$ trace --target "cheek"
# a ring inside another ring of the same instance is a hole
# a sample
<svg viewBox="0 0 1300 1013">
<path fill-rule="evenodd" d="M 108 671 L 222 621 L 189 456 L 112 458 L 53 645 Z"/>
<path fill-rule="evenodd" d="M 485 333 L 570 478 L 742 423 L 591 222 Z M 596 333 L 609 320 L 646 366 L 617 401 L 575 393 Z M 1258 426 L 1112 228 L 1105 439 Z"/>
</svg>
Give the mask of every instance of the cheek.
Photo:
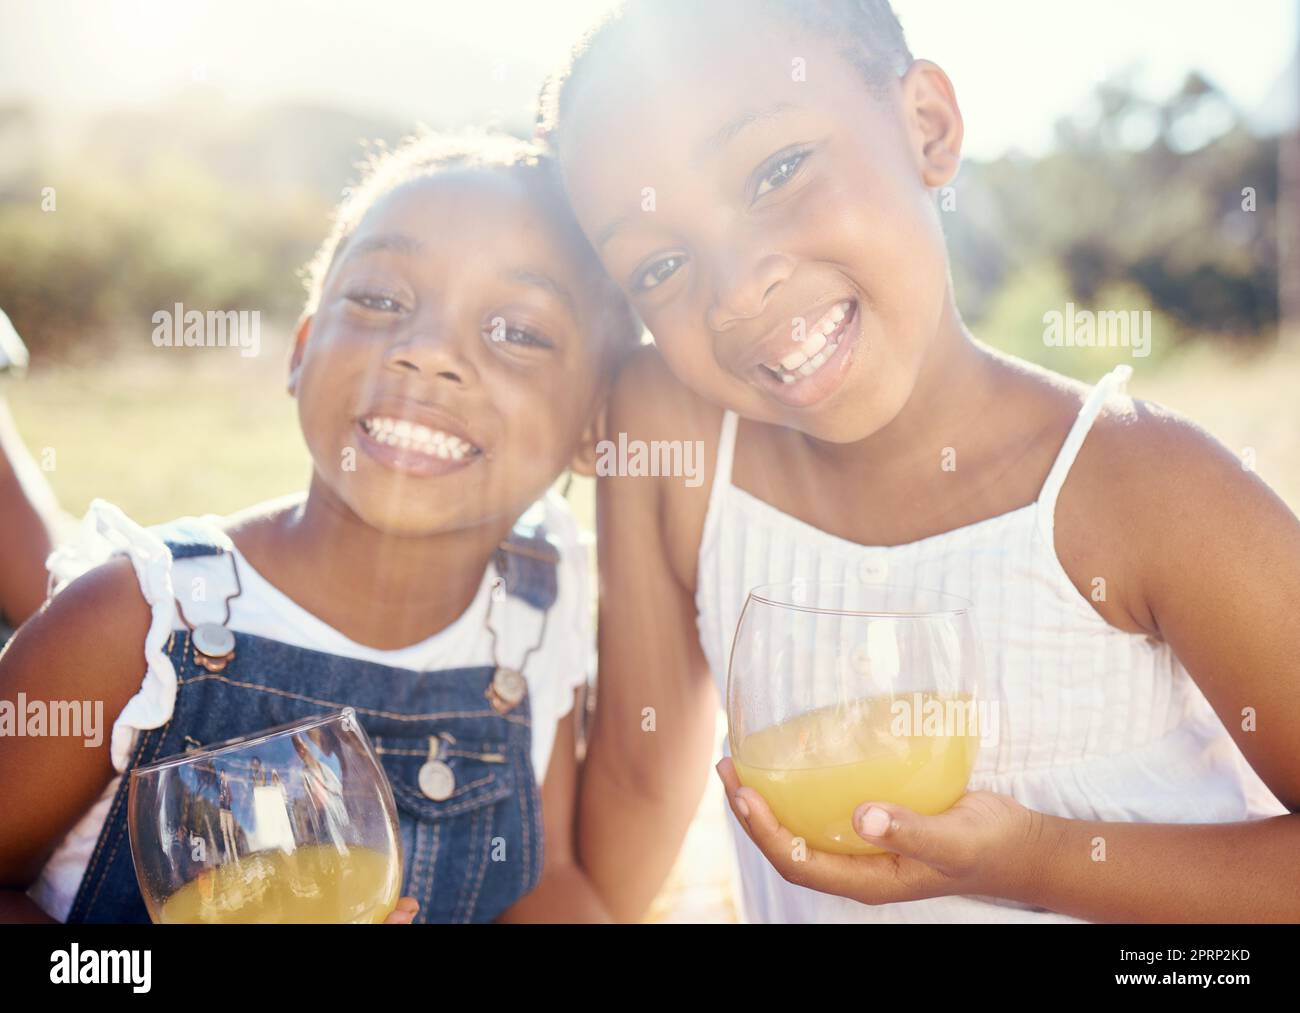
<svg viewBox="0 0 1300 1013">
<path fill-rule="evenodd" d="M 819 204 L 824 210 L 816 223 L 817 230 L 834 241 L 836 257 L 858 274 L 872 299 L 884 304 L 906 304 L 934 275 L 935 263 L 943 259 L 942 233 L 925 190 L 889 184 L 889 179 L 847 178 L 839 181 L 828 199 Z"/>
<path fill-rule="evenodd" d="M 489 399 L 500 408 L 504 430 L 499 445 L 505 449 L 502 455 L 511 461 L 512 473 L 525 473 L 534 478 L 543 472 L 560 470 L 566 464 L 582 430 L 582 422 L 575 419 L 573 406 L 586 402 L 587 390 L 582 380 L 570 371 L 557 369 L 545 376 L 522 377 L 506 376 L 493 385 Z"/>
<path fill-rule="evenodd" d="M 341 415 L 343 406 L 337 403 L 337 399 L 329 396 L 330 385 L 328 372 L 316 366 L 318 359 L 305 362 L 299 377 L 296 395 L 298 416 L 302 432 L 309 449 L 314 457 L 335 439 L 334 429 Z"/>
</svg>

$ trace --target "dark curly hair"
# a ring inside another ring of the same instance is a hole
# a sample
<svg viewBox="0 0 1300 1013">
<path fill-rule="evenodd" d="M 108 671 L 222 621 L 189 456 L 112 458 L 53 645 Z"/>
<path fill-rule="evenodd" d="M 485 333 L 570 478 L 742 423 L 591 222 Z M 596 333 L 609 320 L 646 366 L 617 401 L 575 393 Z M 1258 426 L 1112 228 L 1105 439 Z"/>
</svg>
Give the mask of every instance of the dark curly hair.
<svg viewBox="0 0 1300 1013">
<path fill-rule="evenodd" d="M 899 21 L 888 0 L 746 0 L 745 11 L 798 26 L 839 43 L 841 54 L 862 73 L 864 80 L 876 95 L 882 94 L 889 82 L 904 73 L 913 60 Z M 668 28 L 690 33 L 710 4 L 701 0 L 625 0 L 582 36 L 571 51 L 567 63 L 543 84 L 536 116 L 538 137 L 554 143 L 568 110 L 574 84 L 586 75 L 593 55 L 632 44 L 642 35 L 662 32 Z"/>
</svg>

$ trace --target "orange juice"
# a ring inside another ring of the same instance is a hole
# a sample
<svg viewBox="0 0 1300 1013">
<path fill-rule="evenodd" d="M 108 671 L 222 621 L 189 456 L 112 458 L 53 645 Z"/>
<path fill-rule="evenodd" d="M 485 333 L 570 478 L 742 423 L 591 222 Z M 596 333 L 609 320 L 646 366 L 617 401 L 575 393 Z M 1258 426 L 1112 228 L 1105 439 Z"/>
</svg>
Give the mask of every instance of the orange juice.
<svg viewBox="0 0 1300 1013">
<path fill-rule="evenodd" d="M 815 710 L 745 736 L 735 748 L 734 762 L 740 781 L 763 795 L 781 824 L 814 849 L 844 854 L 874 854 L 882 850 L 864 841 L 850 825 L 855 808 L 864 801 L 894 802 L 926 815 L 944 811 L 964 794 L 980 743 L 969 695 L 919 693 L 893 697 L 868 698 Z M 914 721 L 916 705 L 931 716 L 943 710 L 950 719 L 941 721 Z M 959 710 L 965 710 L 965 719 L 952 720 Z"/>
<path fill-rule="evenodd" d="M 330 845 L 311 845 L 288 852 L 281 850 L 259 852 L 205 871 L 175 892 L 164 902 L 156 920 L 161 923 L 381 923 L 396 906 L 401 870 L 394 856 L 368 848 L 352 847 L 343 852 Z"/>
</svg>

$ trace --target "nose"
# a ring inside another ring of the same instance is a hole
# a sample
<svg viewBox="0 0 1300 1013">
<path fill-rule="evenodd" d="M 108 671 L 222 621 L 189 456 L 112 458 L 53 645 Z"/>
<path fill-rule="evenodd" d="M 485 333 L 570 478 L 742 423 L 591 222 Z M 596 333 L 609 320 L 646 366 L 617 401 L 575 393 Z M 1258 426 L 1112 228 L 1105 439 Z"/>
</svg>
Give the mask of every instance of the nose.
<svg viewBox="0 0 1300 1013">
<path fill-rule="evenodd" d="M 793 264 L 790 258 L 780 253 L 768 252 L 757 256 L 730 258 L 731 266 L 718 269 L 712 304 L 707 312 L 707 323 L 712 331 L 722 332 L 742 321 L 754 318 L 762 313 L 775 290 L 791 276 Z"/>
<path fill-rule="evenodd" d="M 397 338 L 386 350 L 384 364 L 387 369 L 428 379 L 444 379 L 460 386 L 472 384 L 478 379 L 477 371 L 453 327 L 427 323 L 414 327 Z"/>
</svg>

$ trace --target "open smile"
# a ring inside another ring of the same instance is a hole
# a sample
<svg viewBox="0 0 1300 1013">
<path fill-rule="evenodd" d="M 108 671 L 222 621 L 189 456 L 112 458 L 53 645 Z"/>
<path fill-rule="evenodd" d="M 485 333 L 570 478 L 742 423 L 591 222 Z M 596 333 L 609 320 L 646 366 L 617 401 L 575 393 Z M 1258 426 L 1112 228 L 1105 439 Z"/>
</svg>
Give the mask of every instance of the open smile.
<svg viewBox="0 0 1300 1013">
<path fill-rule="evenodd" d="M 854 299 L 846 299 L 831 305 L 808 330 L 808 336 L 779 360 L 762 363 L 755 368 L 760 386 L 779 400 L 791 406 L 805 407 L 823 399 L 839 386 L 845 374 L 858 333 L 858 302 Z"/>
<path fill-rule="evenodd" d="M 464 468 L 483 456 L 483 450 L 460 434 L 409 419 L 381 414 L 366 414 L 355 420 L 361 436 L 361 443 L 368 455 L 387 467 L 416 476 L 431 476 L 444 474 Z"/>
</svg>

